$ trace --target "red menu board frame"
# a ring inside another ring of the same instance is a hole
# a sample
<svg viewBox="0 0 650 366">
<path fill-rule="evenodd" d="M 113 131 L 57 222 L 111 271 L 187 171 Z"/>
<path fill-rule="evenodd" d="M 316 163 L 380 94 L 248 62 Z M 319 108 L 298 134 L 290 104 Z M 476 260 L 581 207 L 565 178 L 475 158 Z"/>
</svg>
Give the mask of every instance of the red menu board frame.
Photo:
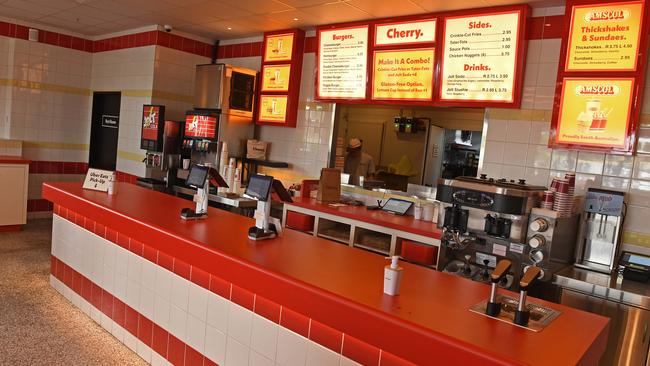
<svg viewBox="0 0 650 366">
<path fill-rule="evenodd" d="M 256 125 L 266 125 L 286 127 L 296 127 L 297 122 L 299 98 L 305 38 L 305 31 L 296 28 L 296 29 L 283 30 L 264 33 L 263 50 L 261 70 L 269 66 L 283 66 L 290 65 L 288 90 L 268 91 L 261 92 L 262 88 L 260 87 L 256 96 L 257 100 L 256 106 L 255 121 Z M 267 52 L 267 41 L 269 37 L 279 36 L 280 35 L 293 35 L 291 58 L 288 60 L 265 61 Z M 261 117 L 262 99 L 262 95 L 269 96 L 279 96 L 287 98 L 287 107 L 284 122 L 272 121 L 265 120 Z M 258 84 L 263 85 L 263 80 Z M 262 73 L 261 78 L 265 76 Z"/>
<path fill-rule="evenodd" d="M 368 21 L 348 22 L 321 26 L 317 27 L 316 71 L 317 75 L 315 79 L 315 97 L 317 101 L 337 103 L 357 104 L 398 105 L 429 106 L 484 107 L 519 108 L 521 103 L 527 43 L 527 33 L 531 11 L 529 4 L 511 5 L 449 12 L 431 13 L 408 16 L 379 19 Z M 515 83 L 513 94 L 514 98 L 513 102 L 475 101 L 441 101 L 439 97 L 441 71 L 440 66 L 442 58 L 444 31 L 442 25 L 445 17 L 454 16 L 466 16 L 508 12 L 520 11 L 520 19 L 519 26 L 516 32 L 518 44 L 516 48 L 516 75 L 513 79 Z M 319 86 L 321 31 L 340 30 L 359 27 L 368 27 L 365 98 L 333 97 L 324 97 L 320 95 Z M 431 101 L 396 99 L 398 100 L 374 100 L 372 96 L 374 67 L 373 60 L 375 51 L 398 50 L 410 50 L 419 48 L 435 48 L 434 54 L 433 97 Z M 376 45 L 376 34 L 377 26 L 392 24 L 399 24 L 420 22 L 428 20 L 436 20 L 436 33 L 434 42 L 381 45 Z"/>
<path fill-rule="evenodd" d="M 619 3 L 623 4 L 634 2 L 629 0 L 609 0 L 605 3 L 594 0 L 567 0 L 565 15 L 565 21 L 562 40 L 555 94 L 548 147 L 556 149 L 582 150 L 623 155 L 633 155 L 636 149 L 637 139 L 637 131 L 642 105 L 645 82 L 645 75 L 650 26 L 650 12 L 647 7 L 644 7 L 641 25 L 637 64 L 635 71 L 591 71 L 587 70 L 573 71 L 566 71 L 569 36 L 572 25 L 570 21 L 573 11 L 573 7 L 594 4 L 600 6 Z M 562 143 L 557 140 L 562 99 L 562 83 L 565 78 L 587 78 L 598 79 L 609 78 L 613 79 L 620 78 L 634 78 L 634 86 L 631 97 L 632 103 L 630 110 L 627 133 L 625 137 L 627 143 L 624 148 L 605 146 L 598 146 L 576 143 Z"/>
<path fill-rule="evenodd" d="M 441 25 L 439 35 L 440 45 L 438 54 L 438 83 L 436 86 L 436 104 L 439 106 L 458 107 L 482 107 L 487 108 L 491 107 L 502 108 L 520 108 L 522 95 L 523 81 L 527 48 L 527 32 L 529 20 L 531 13 L 529 5 L 513 5 L 501 7 L 484 9 L 475 9 L 464 11 L 459 11 L 448 13 L 441 17 Z M 512 87 L 512 93 L 513 97 L 512 101 L 478 100 L 450 99 L 442 100 L 441 96 L 443 83 L 442 81 L 444 64 L 445 40 L 445 35 L 447 23 L 447 19 L 469 18 L 476 15 L 485 16 L 507 14 L 513 13 L 519 11 L 519 16 L 518 29 L 514 32 L 517 36 L 515 51 L 515 64 Z"/>
</svg>

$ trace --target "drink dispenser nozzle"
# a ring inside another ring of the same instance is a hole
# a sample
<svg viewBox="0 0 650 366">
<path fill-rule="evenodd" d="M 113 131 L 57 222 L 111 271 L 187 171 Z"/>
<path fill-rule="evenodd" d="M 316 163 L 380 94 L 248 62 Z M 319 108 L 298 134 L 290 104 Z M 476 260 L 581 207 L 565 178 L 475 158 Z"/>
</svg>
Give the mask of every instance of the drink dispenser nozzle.
<svg viewBox="0 0 650 366">
<path fill-rule="evenodd" d="M 534 266 L 530 266 L 523 276 L 520 281 L 520 297 L 518 307 L 515 313 L 514 319 L 514 323 L 521 326 L 527 326 L 529 321 L 530 313 L 526 306 L 526 300 L 528 288 L 539 278 L 541 273 L 541 268 Z"/>
<path fill-rule="evenodd" d="M 500 312 L 501 308 L 501 303 L 496 301 L 497 290 L 497 286 L 500 281 L 504 278 L 510 269 L 512 265 L 511 260 L 504 259 L 499 261 L 490 276 L 491 286 L 490 298 L 487 304 L 486 309 L 486 314 L 490 316 L 498 316 Z"/>
</svg>

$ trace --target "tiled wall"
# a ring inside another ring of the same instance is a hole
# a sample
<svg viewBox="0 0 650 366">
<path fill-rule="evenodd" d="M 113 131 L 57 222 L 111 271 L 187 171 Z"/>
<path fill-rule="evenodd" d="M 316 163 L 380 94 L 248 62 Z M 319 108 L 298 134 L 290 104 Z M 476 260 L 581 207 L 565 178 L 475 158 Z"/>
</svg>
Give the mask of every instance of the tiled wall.
<svg viewBox="0 0 650 366">
<path fill-rule="evenodd" d="M 494 177 L 513 179 L 524 178 L 531 184 L 548 185 L 553 176 L 562 176 L 568 171 L 576 172 L 576 193 L 581 194 L 589 187 L 599 187 L 627 192 L 629 205 L 625 226 L 624 243 L 645 247 L 632 249 L 650 252 L 650 229 L 647 224 L 650 213 L 650 149 L 645 142 L 650 134 L 650 79 L 646 78 L 641 121 L 639 151 L 636 157 L 577 151 L 548 149 L 549 132 L 560 51 L 560 39 L 529 40 L 522 104 L 521 110 L 491 109 L 486 110 L 487 135 L 482 158 L 482 172 Z M 563 8 L 536 9 L 538 16 L 545 11 L 551 16 L 563 12 Z"/>
<path fill-rule="evenodd" d="M 0 139 L 12 139 L 23 142 L 21 150 L 5 147 L 10 142 L 0 144 L 0 152 L 21 155 L 51 169 L 31 169 L 29 200 L 30 208 L 49 207 L 40 197 L 40 182 L 48 181 L 80 179 L 83 175 L 70 173 L 65 167 L 68 163 L 87 162 L 90 130 L 90 116 L 92 105 L 92 91 L 121 91 L 122 97 L 117 169 L 123 179 L 131 181 L 131 176 L 144 174 L 143 151 L 139 149 L 140 122 L 143 104 L 154 102 L 169 105 L 169 118 L 179 118 L 191 103 L 194 63 L 205 63 L 212 51 L 211 43 L 205 41 L 162 32 L 152 27 L 98 40 L 89 40 L 60 33 L 40 30 L 38 43 L 27 41 L 27 27 L 0 21 Z"/>
<path fill-rule="evenodd" d="M 286 162 L 290 164 L 290 169 L 278 169 L 264 168 L 262 171 L 284 181 L 285 184 L 299 182 L 303 179 L 319 177 L 321 168 L 328 166 L 329 153 L 333 129 L 335 104 L 314 102 L 315 58 L 315 53 L 304 53 L 299 104 L 298 118 L 296 128 L 289 128 L 270 126 L 257 126 L 258 139 L 270 142 L 269 155 L 270 160 Z M 261 66 L 261 56 L 256 56 L 245 57 L 223 58 L 218 61 L 258 70 Z M 256 47 L 261 47 L 262 37 L 231 41 L 235 43 L 250 43 Z M 307 32 L 307 37 L 313 40 L 314 32 Z M 251 52 L 252 56 L 259 52 Z M 224 42 L 225 47 L 230 42 Z M 236 50 L 231 52 L 242 53 Z"/>
<path fill-rule="evenodd" d="M 152 365 L 210 366 L 215 365 L 344 366 L 373 365 L 411 365 L 405 360 L 260 296 L 142 243 L 119 234 L 113 230 L 63 207 L 56 205 L 53 225 L 51 283 L 53 287 L 119 340 Z"/>
<path fill-rule="evenodd" d="M 130 48 L 96 53 L 92 55 L 91 91 L 121 91 L 120 120 L 118 143 L 117 170 L 140 176 L 144 176 L 145 168 L 141 161 L 145 154 L 140 149 L 140 136 L 142 105 L 151 103 L 154 75 L 154 63 L 156 46 L 151 45 L 146 47 Z"/>
</svg>

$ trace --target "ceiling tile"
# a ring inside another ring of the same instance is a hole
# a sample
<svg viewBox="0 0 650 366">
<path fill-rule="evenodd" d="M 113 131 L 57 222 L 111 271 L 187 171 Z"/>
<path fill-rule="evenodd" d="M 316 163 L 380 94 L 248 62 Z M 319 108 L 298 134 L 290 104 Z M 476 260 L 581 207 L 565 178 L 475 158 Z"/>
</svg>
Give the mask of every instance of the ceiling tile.
<svg viewBox="0 0 650 366">
<path fill-rule="evenodd" d="M 372 15 L 374 17 L 389 17 L 425 13 L 426 10 L 414 2 L 408 1 L 401 1 L 398 7 L 393 2 L 387 1 L 365 0 L 351 0 L 349 4 Z M 505 0 L 509 2 L 513 0 Z"/>
<path fill-rule="evenodd" d="M 332 3 L 345 2 L 349 0 L 278 0 L 281 2 L 292 7 L 299 8 L 309 7 L 318 5 L 322 5 Z"/>
<path fill-rule="evenodd" d="M 285 11 L 295 9 L 291 6 L 283 3 L 279 1 L 273 0 L 226 0 L 222 2 L 236 8 L 243 9 L 254 14 L 264 14 L 282 11 Z"/>
<path fill-rule="evenodd" d="M 1 14 L 4 17 L 13 18 L 28 21 L 32 21 L 39 18 L 44 15 L 41 13 L 33 12 L 28 10 L 20 9 L 2 5 Z"/>
<path fill-rule="evenodd" d="M 209 0 L 211 1 L 205 1 L 196 5 L 195 6 L 196 11 L 212 16 L 219 19 L 231 19 L 238 18 L 251 15 L 253 13 L 221 2 Z"/>
<path fill-rule="evenodd" d="M 370 14 L 354 7 L 350 6 L 346 3 L 328 3 L 330 4 L 321 5 L 305 8 L 301 8 L 302 11 L 317 20 L 317 24 L 339 23 L 362 20 L 371 18 Z"/>
</svg>

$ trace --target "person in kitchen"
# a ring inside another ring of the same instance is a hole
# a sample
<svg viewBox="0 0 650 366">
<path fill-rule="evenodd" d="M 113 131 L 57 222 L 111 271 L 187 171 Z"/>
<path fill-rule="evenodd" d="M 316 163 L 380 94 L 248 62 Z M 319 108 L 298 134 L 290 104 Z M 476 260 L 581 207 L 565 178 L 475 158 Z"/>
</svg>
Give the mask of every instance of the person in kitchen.
<svg viewBox="0 0 650 366">
<path fill-rule="evenodd" d="M 360 181 L 359 177 L 364 177 L 364 179 L 371 178 L 375 173 L 375 164 L 372 156 L 362 151 L 362 141 L 358 138 L 350 138 L 347 149 L 347 153 L 344 164 L 344 173 L 349 174 L 350 176 L 349 184 L 359 185 Z"/>
</svg>

